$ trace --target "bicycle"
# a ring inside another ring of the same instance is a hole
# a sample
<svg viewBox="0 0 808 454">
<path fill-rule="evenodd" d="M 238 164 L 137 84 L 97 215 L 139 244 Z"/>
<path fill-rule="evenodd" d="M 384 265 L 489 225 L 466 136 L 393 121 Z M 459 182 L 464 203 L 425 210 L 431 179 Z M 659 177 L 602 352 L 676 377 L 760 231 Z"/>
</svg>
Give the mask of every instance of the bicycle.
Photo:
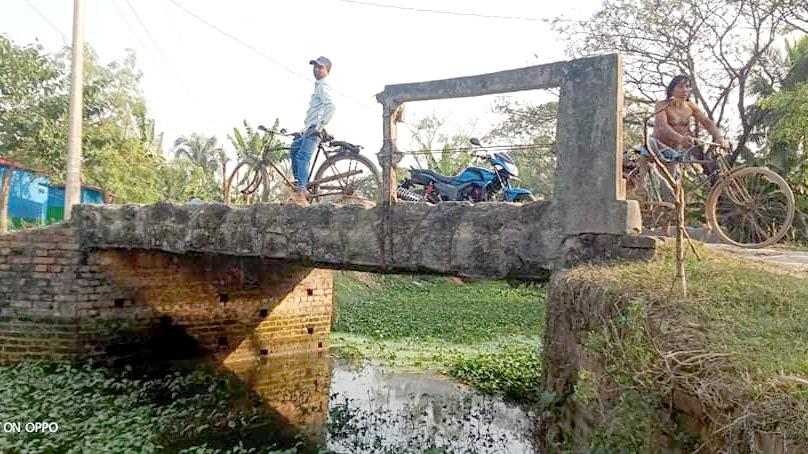
<svg viewBox="0 0 808 454">
<path fill-rule="evenodd" d="M 306 186 L 309 201 L 313 202 L 350 197 L 356 197 L 379 201 L 381 182 L 378 170 L 371 160 L 360 154 L 362 146 L 343 141 L 338 141 L 324 131 L 316 153 L 311 162 L 309 174 L 313 176 Z M 295 188 L 294 183 L 287 177 L 288 171 L 280 170 L 284 163 L 288 164 L 288 154 L 282 157 L 277 153 L 290 147 L 269 147 L 272 137 L 276 135 L 298 139 L 300 133 L 287 134 L 285 129 L 276 132 L 259 125 L 266 136 L 260 158 L 246 157 L 239 162 L 227 180 L 224 190 L 224 200 L 228 205 L 236 203 L 243 204 L 277 202 L 286 199 Z M 317 168 L 317 164 L 321 155 L 327 159 Z"/>
<path fill-rule="evenodd" d="M 647 153 L 653 153 L 671 172 L 682 172 L 687 200 L 704 189 L 703 208 L 708 227 L 725 243 L 744 248 L 763 248 L 779 242 L 786 234 L 793 222 L 795 211 L 795 200 L 792 190 L 781 176 L 766 167 L 748 167 L 736 164 L 738 150 L 731 154 L 717 152 L 722 149 L 720 145 L 698 139 L 693 141 L 707 148 L 696 145 L 683 152 L 664 146 L 659 150 L 653 150 L 648 145 L 646 120 L 644 126 L 646 139 L 642 148 L 634 147 L 635 156 L 628 155 L 624 163 L 624 176 L 627 182 L 627 195 L 633 195 L 640 203 L 644 227 L 654 228 L 670 222 L 674 206 L 673 199 L 674 189 L 667 184 L 653 160 Z"/>
</svg>

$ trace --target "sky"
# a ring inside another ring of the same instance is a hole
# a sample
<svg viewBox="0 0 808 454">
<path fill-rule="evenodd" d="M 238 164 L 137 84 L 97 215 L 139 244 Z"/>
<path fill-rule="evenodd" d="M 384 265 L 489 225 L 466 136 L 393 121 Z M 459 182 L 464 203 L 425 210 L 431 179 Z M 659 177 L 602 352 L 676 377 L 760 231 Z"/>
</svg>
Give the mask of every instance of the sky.
<svg viewBox="0 0 808 454">
<path fill-rule="evenodd" d="M 227 145 L 226 135 L 246 119 L 253 125 L 271 125 L 277 117 L 288 130 L 300 130 L 314 85 L 309 60 L 324 54 L 334 63 L 328 80 L 336 92 L 337 113 L 331 129 L 337 138 L 363 145 L 369 153 L 379 152 L 382 138 L 381 107 L 373 97 L 388 85 L 486 73 L 567 59 L 564 48 L 546 22 L 535 20 L 481 18 L 473 16 L 420 12 L 368 5 L 362 2 L 473 14 L 549 19 L 559 16 L 575 20 L 590 16 L 600 4 L 600 0 L 569 0 L 564 2 L 447 0 L 273 0 L 85 0 L 85 41 L 93 47 L 103 63 L 123 58 L 127 49 L 135 50 L 143 75 L 141 86 L 152 118 L 156 118 L 157 130 L 164 133 L 164 149 L 168 150 L 176 137 L 196 132 L 214 136 Z M 2 0 L 0 32 L 20 46 L 38 41 L 50 53 L 71 42 L 73 2 L 69 0 Z M 447 120 L 446 133 L 463 128 L 483 136 L 497 119 L 490 113 L 493 97 L 408 103 L 405 116 L 408 122 L 433 112 Z M 399 149 L 406 149 L 411 144 L 406 127 L 399 126 Z M 547 93 L 524 92 L 517 99 L 539 101 L 547 98 Z M 205 24 L 203 20 L 237 39 L 240 43 Z M 199 17 L 194 17 L 177 4 Z"/>
</svg>

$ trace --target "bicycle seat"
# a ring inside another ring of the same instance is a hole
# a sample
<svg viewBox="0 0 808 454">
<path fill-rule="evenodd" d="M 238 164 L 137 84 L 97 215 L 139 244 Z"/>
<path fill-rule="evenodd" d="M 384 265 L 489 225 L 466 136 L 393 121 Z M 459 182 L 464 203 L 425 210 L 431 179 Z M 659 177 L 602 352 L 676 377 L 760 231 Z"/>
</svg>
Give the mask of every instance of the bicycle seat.
<svg viewBox="0 0 808 454">
<path fill-rule="evenodd" d="M 340 141 L 332 140 L 330 143 L 331 146 L 338 147 L 346 150 L 350 152 L 358 153 L 363 147 L 359 145 L 352 144 L 344 141 Z"/>
</svg>

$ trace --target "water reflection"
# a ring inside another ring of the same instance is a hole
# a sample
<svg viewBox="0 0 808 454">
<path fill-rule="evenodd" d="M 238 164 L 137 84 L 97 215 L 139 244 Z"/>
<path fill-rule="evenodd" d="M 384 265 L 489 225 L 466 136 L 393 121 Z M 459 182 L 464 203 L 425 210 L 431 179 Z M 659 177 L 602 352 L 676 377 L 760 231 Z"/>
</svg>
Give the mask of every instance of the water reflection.
<svg viewBox="0 0 808 454">
<path fill-rule="evenodd" d="M 481 395 L 442 377 L 412 373 L 387 373 L 369 365 L 353 366 L 333 358 L 325 352 L 265 359 L 261 362 L 227 365 L 270 406 L 293 425 L 306 431 L 314 443 L 333 452 L 422 452 L 435 449 L 451 452 L 508 453 L 534 452 L 529 441 L 531 416 L 521 409 L 494 398 Z"/>
</svg>

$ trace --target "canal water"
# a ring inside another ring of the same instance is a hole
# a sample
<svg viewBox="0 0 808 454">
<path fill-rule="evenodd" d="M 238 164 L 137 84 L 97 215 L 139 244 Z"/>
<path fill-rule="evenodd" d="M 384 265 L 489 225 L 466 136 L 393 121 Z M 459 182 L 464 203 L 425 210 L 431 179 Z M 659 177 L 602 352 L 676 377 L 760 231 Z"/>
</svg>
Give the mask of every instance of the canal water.
<svg viewBox="0 0 808 454">
<path fill-rule="evenodd" d="M 534 453 L 531 443 L 531 415 L 521 408 L 494 397 L 482 395 L 444 377 L 420 373 L 388 372 L 368 364 L 353 364 L 334 358 L 329 353 L 311 353 L 229 365 L 230 369 L 289 425 L 306 434 L 308 444 L 330 452 L 346 453 L 395 452 L 429 452 Z"/>
</svg>

